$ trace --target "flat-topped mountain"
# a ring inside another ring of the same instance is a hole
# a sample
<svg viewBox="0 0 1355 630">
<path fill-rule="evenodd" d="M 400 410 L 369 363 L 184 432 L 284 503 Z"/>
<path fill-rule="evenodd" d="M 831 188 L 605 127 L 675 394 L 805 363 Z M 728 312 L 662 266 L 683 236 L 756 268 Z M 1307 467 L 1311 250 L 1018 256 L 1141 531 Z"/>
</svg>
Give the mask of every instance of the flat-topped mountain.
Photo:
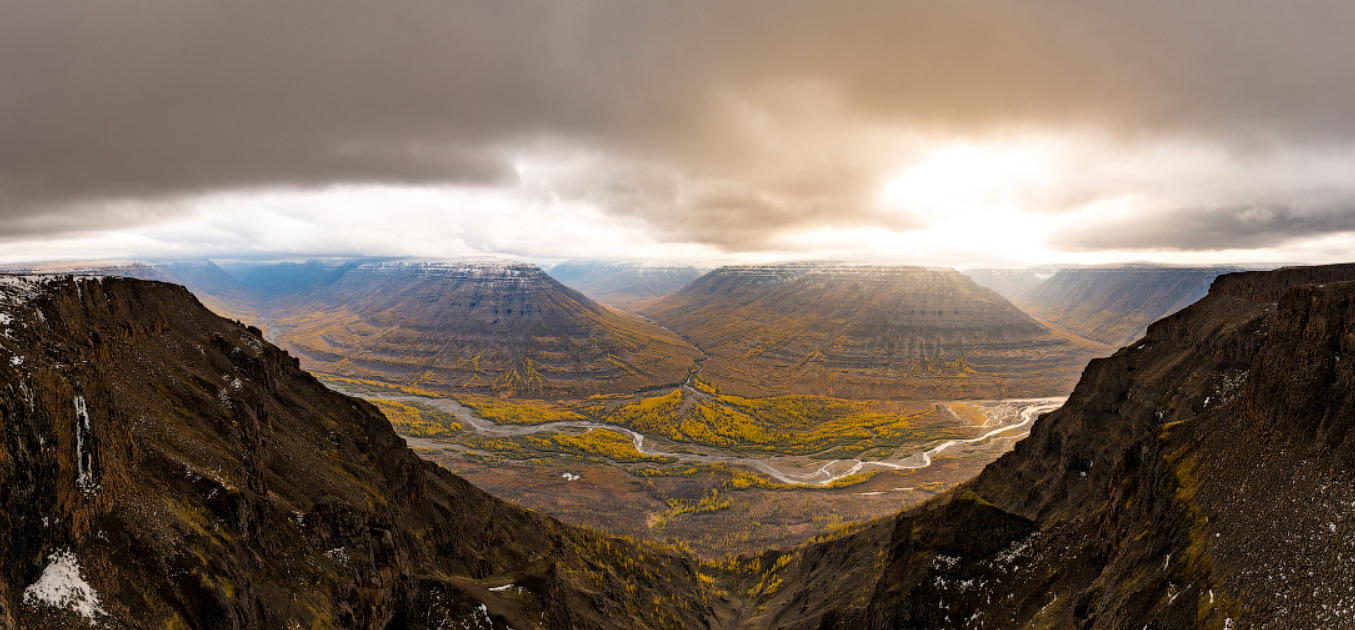
<svg viewBox="0 0 1355 630">
<path fill-rule="evenodd" d="M 580 291 L 594 300 L 628 310 L 640 301 L 663 296 L 676 291 L 702 275 L 703 271 L 691 266 L 664 265 L 635 262 L 621 262 L 570 260 L 552 267 L 548 272 L 551 276 L 565 285 Z"/>
<path fill-rule="evenodd" d="M 1063 327 L 1081 336 L 1115 346 L 1131 342 L 1142 335 L 1150 323 L 1183 308 L 1205 296 L 1214 279 L 1223 274 L 1243 270 L 1237 267 L 1177 267 L 1140 264 L 1068 269 L 1060 270 L 1047 280 L 1013 299 L 1015 304 L 1036 317 Z"/>
<path fill-rule="evenodd" d="M 294 292 L 274 294 L 268 304 L 280 344 L 298 354 L 307 368 L 338 375 L 408 384 L 430 389 L 554 397 L 626 392 L 683 381 L 700 353 L 675 335 L 636 316 L 605 307 L 554 280 L 535 265 L 482 259 L 458 261 L 416 259 L 351 263 L 310 263 L 310 270 L 292 269 L 312 280 Z"/>
<path fill-rule="evenodd" d="M 373 405 L 330 391 L 254 331 L 209 313 L 182 287 L 132 279 L 0 276 L 0 552 L 0 627 L 36 630 L 98 626 L 120 628 L 627 628 L 714 627 L 728 611 L 718 593 L 699 580 L 693 562 L 659 549 L 569 527 L 494 498 L 410 451 Z"/>
<path fill-rule="evenodd" d="M 749 572 L 746 585 L 779 584 L 748 603 L 765 611 L 748 622 L 749 627 L 868 629 L 905 628 L 1075 628 L 1112 630 L 1226 628 L 1350 628 L 1355 611 L 1355 594 L 1349 587 L 1355 543 L 1355 471 L 1355 361 L 1355 264 L 1232 274 L 1217 279 L 1207 298 L 1149 327 L 1143 340 L 1090 365 L 1065 406 L 1037 420 L 1030 435 L 971 482 L 929 503 L 851 535 L 789 552 L 765 552 Z"/>
<path fill-rule="evenodd" d="M 955 269 L 802 262 L 782 264 L 726 267 L 712 271 L 674 294 L 639 304 L 637 310 L 685 336 L 709 355 L 701 377 L 731 393 L 754 396 L 788 392 L 859 398 L 923 398 L 1048 396 L 1068 391 L 1088 358 L 1109 349 L 1044 326 L 991 290 L 981 287 Z"/>
</svg>

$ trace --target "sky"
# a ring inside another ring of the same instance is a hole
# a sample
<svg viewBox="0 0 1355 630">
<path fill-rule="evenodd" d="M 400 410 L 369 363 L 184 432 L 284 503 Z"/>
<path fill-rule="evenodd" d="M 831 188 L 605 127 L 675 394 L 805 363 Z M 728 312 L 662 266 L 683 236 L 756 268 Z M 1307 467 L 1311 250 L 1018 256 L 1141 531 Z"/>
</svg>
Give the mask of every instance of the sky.
<svg viewBox="0 0 1355 630">
<path fill-rule="evenodd" d="M 500 256 L 547 263 L 573 258 L 667 261 L 707 265 L 797 259 L 992 267 L 1146 260 L 1179 263 L 1337 262 L 1355 259 L 1355 3 L 1340 1 L 1162 0 L 1112 3 L 1081 0 L 766 0 L 661 2 L 628 0 L 158 1 L 0 2 L 0 263 L 75 258 L 281 259 L 320 256 Z"/>
</svg>

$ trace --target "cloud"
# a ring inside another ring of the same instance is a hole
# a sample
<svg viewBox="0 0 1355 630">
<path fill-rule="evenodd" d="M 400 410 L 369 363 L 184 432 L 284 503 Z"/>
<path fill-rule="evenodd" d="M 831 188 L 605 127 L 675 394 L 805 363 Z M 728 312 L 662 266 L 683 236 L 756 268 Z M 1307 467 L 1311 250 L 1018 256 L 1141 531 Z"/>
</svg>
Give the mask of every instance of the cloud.
<svg viewBox="0 0 1355 630">
<path fill-rule="evenodd" d="M 1070 248 L 1166 240 L 1179 248 L 1266 241 L 1260 230 L 1226 228 L 1255 201 L 1285 216 L 1260 222 L 1292 235 L 1342 226 L 1341 211 L 1305 210 L 1313 178 L 1290 170 L 1261 188 L 1233 156 L 1346 150 L 1354 143 L 1355 5 L 1333 0 L 1294 5 L 1260 2 L 1090 3 L 1073 0 L 791 2 L 614 2 L 605 0 L 233 2 L 138 0 L 126 3 L 0 1 L 0 211 L 6 239 L 127 229 L 198 215 L 203 197 L 271 190 L 322 190 L 344 184 L 460 188 L 574 212 L 590 225 L 599 216 L 653 242 L 733 254 L 785 247 L 805 234 L 924 230 L 937 211 L 926 207 L 881 208 L 878 192 L 902 167 L 927 157 L 927 143 L 965 142 L 1013 134 L 1099 135 L 1109 147 L 1189 143 L 1223 155 L 1185 164 L 1210 179 L 1175 181 L 1156 203 L 1181 209 L 1218 242 L 1154 232 L 1098 241 L 1093 227 L 1065 226 Z M 1114 157 L 1112 150 L 1097 153 L 1030 197 L 1030 211 L 1080 216 L 1077 209 L 1123 195 L 1157 194 L 1155 167 Z M 1180 198 L 1186 189 L 1210 188 L 1214 198 Z M 1327 207 L 1355 201 L 1343 188 Z"/>
<path fill-rule="evenodd" d="M 1058 234 L 1055 239 L 1067 249 L 1083 251 L 1109 249 L 1132 250 L 1232 250 L 1277 247 L 1305 238 L 1344 233 L 1355 233 L 1355 206 L 1331 208 L 1301 209 L 1273 206 L 1243 206 L 1245 207 L 1173 209 L 1142 212 L 1089 221 Z"/>
</svg>

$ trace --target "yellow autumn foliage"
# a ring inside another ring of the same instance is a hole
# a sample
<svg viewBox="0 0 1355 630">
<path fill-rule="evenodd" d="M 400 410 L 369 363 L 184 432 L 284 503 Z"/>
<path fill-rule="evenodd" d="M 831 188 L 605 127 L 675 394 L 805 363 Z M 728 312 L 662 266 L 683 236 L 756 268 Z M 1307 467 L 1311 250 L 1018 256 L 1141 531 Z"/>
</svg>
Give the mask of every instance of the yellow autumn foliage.
<svg viewBox="0 0 1355 630">
<path fill-rule="evenodd" d="M 449 437 L 463 430 L 461 424 L 450 414 L 419 403 L 409 404 L 400 402 L 376 399 L 371 399 L 370 402 L 383 412 L 397 433 L 417 437 L 434 438 Z"/>
</svg>

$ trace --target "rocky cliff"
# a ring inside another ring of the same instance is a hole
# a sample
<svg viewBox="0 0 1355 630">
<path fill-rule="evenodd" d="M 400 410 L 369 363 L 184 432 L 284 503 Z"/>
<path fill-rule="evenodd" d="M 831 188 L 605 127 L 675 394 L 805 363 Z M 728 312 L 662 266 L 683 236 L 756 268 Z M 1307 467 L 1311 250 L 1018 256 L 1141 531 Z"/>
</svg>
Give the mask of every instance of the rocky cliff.
<svg viewBox="0 0 1355 630">
<path fill-rule="evenodd" d="M 1350 587 L 1355 538 L 1355 353 L 1355 265 L 1230 274 L 1216 280 L 1207 298 L 1151 326 L 1143 340 L 1089 366 L 1067 404 L 1037 421 L 1030 436 L 970 483 L 891 522 L 855 535 L 766 559 L 748 582 L 788 584 L 757 601 L 765 613 L 754 622 L 763 626 L 807 628 L 1230 628 L 1330 628 L 1355 626 L 1355 591 Z M 844 570 L 843 557 L 859 558 Z"/>
<path fill-rule="evenodd" d="M 708 627 L 717 623 L 724 603 L 704 589 L 691 562 L 662 550 L 575 529 L 493 498 L 411 452 L 373 406 L 329 391 L 253 329 L 216 317 L 180 286 L 126 278 L 0 277 L 0 628 L 105 628 L 522 628 Z"/>
<path fill-rule="evenodd" d="M 765 395 L 788 392 L 858 398 L 990 398 L 1057 395 L 1068 392 L 1088 358 L 1111 349 L 1043 326 L 1001 297 L 954 270 L 942 268 L 811 263 L 726 267 L 709 273 L 678 292 L 637 306 L 638 311 L 677 331 L 710 355 L 701 377 L 736 395 Z"/>
</svg>

